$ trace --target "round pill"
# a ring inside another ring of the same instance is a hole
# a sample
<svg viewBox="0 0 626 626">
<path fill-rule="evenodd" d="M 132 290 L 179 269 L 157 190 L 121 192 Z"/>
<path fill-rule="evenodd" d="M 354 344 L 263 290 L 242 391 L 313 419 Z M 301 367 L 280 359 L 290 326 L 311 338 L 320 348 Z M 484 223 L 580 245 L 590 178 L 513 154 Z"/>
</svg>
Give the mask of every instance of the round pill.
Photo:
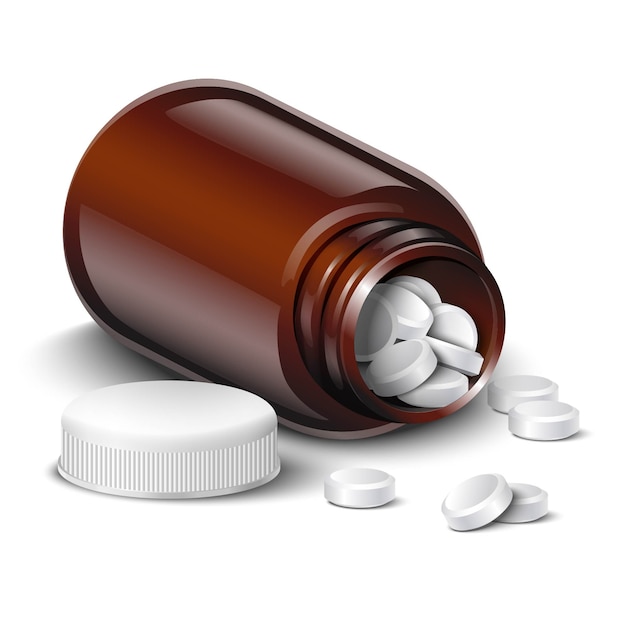
<svg viewBox="0 0 626 626">
<path fill-rule="evenodd" d="M 509 412 L 508 426 L 511 432 L 519 437 L 527 439 L 545 441 L 564 439 L 577 433 L 579 429 L 579 411 L 568 404 L 562 402 L 547 400 L 534 400 L 516 405 Z"/>
<path fill-rule="evenodd" d="M 241 389 L 205 382 L 163 380 L 128 383 L 97 389 L 78 398 L 68 405 L 62 416 L 62 450 L 57 470 L 68 481 L 85 488 L 105 493 L 146 498 L 195 498 L 235 493 L 265 484 L 279 473 L 280 465 L 276 447 L 277 418 L 273 408 L 262 398 Z"/>
<path fill-rule="evenodd" d="M 368 296 L 360 312 L 357 322 L 355 334 L 355 356 L 357 361 L 371 361 L 380 351 L 394 343 L 397 333 L 397 319 L 396 314 L 389 301 L 373 290 Z"/>
<path fill-rule="evenodd" d="M 423 340 L 409 340 L 399 342 L 381 351 L 371 363 L 368 369 L 366 382 L 377 395 L 383 397 L 398 396 L 416 388 L 432 375 L 437 365 L 437 360 L 432 348 Z"/>
<path fill-rule="evenodd" d="M 478 344 L 478 331 L 474 321 L 467 311 L 455 305 L 444 303 L 431 305 L 431 309 L 433 314 L 433 322 L 428 332 L 429 335 L 436 338 L 470 350 L 475 351 Z"/>
<path fill-rule="evenodd" d="M 330 502 L 339 506 L 351 508 L 371 508 L 381 506 L 393 500 L 395 496 L 395 480 L 392 476 L 381 470 L 365 468 L 348 468 L 333 472 L 324 481 L 324 496 Z"/>
<path fill-rule="evenodd" d="M 477 375 L 480 373 L 484 360 L 482 355 L 477 352 L 443 341 L 434 337 L 427 336 L 423 339 L 431 346 L 440 364 L 458 371 L 469 376 Z"/>
<path fill-rule="evenodd" d="M 469 479 L 456 486 L 446 497 L 442 505 L 442 511 L 450 527 L 455 530 L 462 531 L 477 529 L 490 523 L 503 513 L 512 501 L 513 493 L 503 476 L 496 474 L 482 474 Z"/>
<path fill-rule="evenodd" d="M 428 331 L 433 321 L 433 315 L 428 305 L 416 294 L 400 286 L 387 283 L 380 283 L 372 290 L 381 296 L 389 302 L 397 317 L 397 338 L 402 339 L 419 339 L 424 337 Z"/>
<path fill-rule="evenodd" d="M 438 366 L 433 373 L 426 381 L 416 388 L 404 394 L 398 396 L 400 400 L 412 406 L 426 408 L 437 408 L 446 406 L 454 402 L 464 395 L 468 390 L 469 384 L 467 376 L 455 370 L 441 366 Z"/>
<path fill-rule="evenodd" d="M 429 306 L 443 302 L 439 294 L 432 284 L 422 278 L 411 276 L 403 275 L 401 276 L 397 276 L 388 280 L 387 283 L 403 287 L 414 293 L 422 299 Z"/>
<path fill-rule="evenodd" d="M 548 494 L 543 490 L 533 485 L 516 483 L 508 483 L 513 493 L 513 498 L 508 508 L 494 521 L 509 523 L 521 523 L 534 521 L 546 515 L 548 511 Z"/>
<path fill-rule="evenodd" d="M 534 400 L 558 400 L 558 385 L 552 381 L 544 377 L 529 375 L 515 375 L 501 378 L 490 383 L 487 392 L 487 403 L 496 411 L 507 413 L 519 403 Z"/>
</svg>

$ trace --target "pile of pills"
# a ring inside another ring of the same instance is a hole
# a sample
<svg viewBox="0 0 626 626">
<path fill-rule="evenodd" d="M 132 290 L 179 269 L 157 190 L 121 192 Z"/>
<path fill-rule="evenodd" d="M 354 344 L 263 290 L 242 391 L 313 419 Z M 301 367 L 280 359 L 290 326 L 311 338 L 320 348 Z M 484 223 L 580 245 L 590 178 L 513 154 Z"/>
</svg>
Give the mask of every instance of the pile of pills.
<svg viewBox="0 0 626 626">
<path fill-rule="evenodd" d="M 534 521 L 546 515 L 548 511 L 548 494 L 537 486 L 520 483 L 509 483 L 499 474 L 483 474 L 471 478 L 459 484 L 447 495 L 442 504 L 442 511 L 450 527 L 458 531 L 467 531 L 483 527 L 492 522 L 521 523 Z"/>
<path fill-rule="evenodd" d="M 564 439 L 577 433 L 579 429 L 579 411 L 571 405 L 558 401 L 558 385 L 549 379 L 537 376 L 517 375 L 503 378 L 492 382 L 488 387 L 488 404 L 497 411 L 508 414 L 509 430 L 516 436 L 527 439 L 545 441 Z"/>
<path fill-rule="evenodd" d="M 437 290 L 427 280 L 412 276 L 397 276 L 386 282 L 377 284 L 366 300 L 359 316 L 355 334 L 355 355 L 365 382 L 376 395 L 383 397 L 395 397 L 409 405 L 422 408 L 437 408 L 449 405 L 464 395 L 469 387 L 468 377 L 478 375 L 483 365 L 483 356 L 477 352 L 478 332 L 475 322 L 465 310 L 455 305 L 443 302 Z"/>
</svg>

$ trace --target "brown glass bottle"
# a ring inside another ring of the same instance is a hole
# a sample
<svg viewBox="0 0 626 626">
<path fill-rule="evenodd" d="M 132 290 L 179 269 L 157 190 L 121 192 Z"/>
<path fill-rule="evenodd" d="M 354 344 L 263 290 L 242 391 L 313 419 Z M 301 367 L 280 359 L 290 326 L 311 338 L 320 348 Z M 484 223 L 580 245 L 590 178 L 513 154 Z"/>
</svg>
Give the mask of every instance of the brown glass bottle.
<svg viewBox="0 0 626 626">
<path fill-rule="evenodd" d="M 377 435 L 410 423 L 430 421 L 454 412 L 476 395 L 494 369 L 504 338 L 504 308 L 497 284 L 484 264 L 477 237 L 461 208 L 438 184 L 419 172 L 249 87 L 224 81 L 202 80 L 170 85 L 142 97 L 115 116 L 96 137 L 81 160 L 68 193 L 64 226 L 67 265 L 79 296 L 95 320 L 122 343 L 188 377 L 240 386 L 264 397 L 275 406 L 282 422 L 297 430 L 322 437 L 355 438 Z M 356 317 L 374 284 L 399 274 L 417 275 L 433 283 L 445 301 L 465 308 L 478 324 L 480 353 L 486 358 L 480 375 L 470 379 L 470 391 L 458 401 L 441 409 L 418 409 L 372 394 L 361 378 L 354 355 Z"/>
</svg>

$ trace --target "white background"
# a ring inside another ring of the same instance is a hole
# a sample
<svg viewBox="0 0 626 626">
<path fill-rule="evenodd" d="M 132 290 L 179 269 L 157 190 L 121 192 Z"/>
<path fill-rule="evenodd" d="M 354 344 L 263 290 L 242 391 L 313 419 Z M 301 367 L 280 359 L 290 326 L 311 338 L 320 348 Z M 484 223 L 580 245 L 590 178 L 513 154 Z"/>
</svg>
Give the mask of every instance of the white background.
<svg viewBox="0 0 626 626">
<path fill-rule="evenodd" d="M 3 81 L 1 102 L 2 318 L 1 567 L 0 621 L 5 624 L 249 624 L 253 623 L 518 624 L 578 623 L 623 624 L 624 498 L 624 317 L 625 25 L 620 2 L 282 2 L 179 2 L 24 2 L 3 10 L 0 41 Z M 505 417 L 488 409 L 484 393 L 457 415 L 432 424 L 365 441 L 331 442 L 280 430 L 281 476 L 264 488 L 235 496 L 188 502 L 145 501 L 96 494 L 67 484 L 55 474 L 62 408 L 79 394 L 103 385 L 165 376 L 162 370 L 117 345 L 93 323 L 75 295 L 65 268 L 61 231 L 65 196 L 75 167 L 91 139 L 118 110 L 143 93 L 170 82 L 201 77 L 229 79 L 251 85 L 426 172 L 456 196 L 475 226 L 489 266 L 503 291 L 508 318 L 507 339 L 497 374 L 533 372 L 558 381 L 562 399 L 580 408 L 582 431 L 570 440 L 551 443 L 528 442 L 509 435 Z M 440 511 L 441 500 L 458 481 L 482 472 L 500 472 L 510 481 L 534 483 L 549 491 L 551 512 L 543 521 L 524 525 L 495 524 L 470 534 L 450 531 Z M 324 474 L 351 464 L 378 467 L 396 476 L 398 500 L 378 510 L 349 510 L 331 506 L 321 496 Z"/>
</svg>

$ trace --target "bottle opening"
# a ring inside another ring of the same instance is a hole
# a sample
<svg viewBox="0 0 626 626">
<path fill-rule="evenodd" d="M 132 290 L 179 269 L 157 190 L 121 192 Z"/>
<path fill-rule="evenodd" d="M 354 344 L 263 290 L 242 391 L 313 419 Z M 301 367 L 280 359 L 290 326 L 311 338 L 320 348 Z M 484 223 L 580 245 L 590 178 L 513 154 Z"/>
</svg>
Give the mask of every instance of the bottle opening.
<svg viewBox="0 0 626 626">
<path fill-rule="evenodd" d="M 369 290 L 358 311 L 356 323 L 351 320 L 353 314 L 346 309 L 344 332 L 354 338 L 352 355 L 345 344 L 340 357 L 342 378 L 358 398 L 377 414 L 393 421 L 412 422 L 430 421 L 451 413 L 470 401 L 482 387 L 494 367 L 502 346 L 504 327 L 504 312 L 495 282 L 480 260 L 461 249 L 444 248 L 438 251 L 445 256 L 431 256 L 399 266 L 380 280 Z M 363 344 L 376 353 L 364 354 Z M 358 374 L 354 370 L 352 358 Z"/>
<path fill-rule="evenodd" d="M 421 228 L 406 228 L 367 245 L 346 264 L 327 295 L 321 316 L 321 333 L 315 371 L 319 382 L 345 405 L 378 418 L 393 422 L 416 423 L 434 420 L 456 411 L 472 399 L 484 385 L 496 363 L 504 339 L 504 308 L 497 284 L 479 257 L 443 233 Z"/>
<path fill-rule="evenodd" d="M 497 284 L 480 257 L 444 231 L 416 223 L 381 221 L 358 226 L 343 235 L 352 245 L 338 237 L 322 251 L 311 265 L 303 283 L 296 312 L 296 327 L 301 353 L 308 371 L 323 389 L 344 406 L 357 413 L 388 422 L 417 423 L 435 420 L 456 411 L 471 400 L 485 384 L 496 364 L 504 339 L 504 308 Z M 436 373 L 437 377 L 424 389 L 416 391 Z M 425 394 L 434 381 L 438 389 Z"/>
</svg>

